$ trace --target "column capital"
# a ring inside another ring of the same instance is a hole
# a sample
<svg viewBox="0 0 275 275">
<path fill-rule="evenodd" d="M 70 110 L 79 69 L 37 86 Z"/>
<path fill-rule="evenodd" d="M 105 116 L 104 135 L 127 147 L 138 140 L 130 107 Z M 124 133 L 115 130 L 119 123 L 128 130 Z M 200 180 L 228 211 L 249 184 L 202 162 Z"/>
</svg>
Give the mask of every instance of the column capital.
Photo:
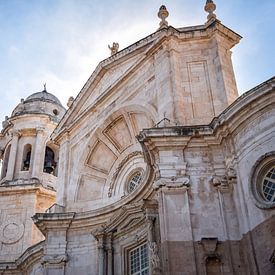
<svg viewBox="0 0 275 275">
<path fill-rule="evenodd" d="M 17 129 L 13 129 L 11 133 L 12 137 L 16 137 L 14 136 L 19 137 L 21 136 L 21 131 Z"/>
<path fill-rule="evenodd" d="M 190 181 L 189 177 L 172 177 L 170 178 L 161 178 L 154 183 L 153 188 L 156 190 L 164 188 L 169 189 L 181 188 L 183 187 L 188 188 L 190 185 Z"/>
<path fill-rule="evenodd" d="M 38 127 L 37 126 L 36 131 L 37 136 L 39 134 L 43 134 L 45 130 L 45 128 L 43 127 Z"/>
</svg>

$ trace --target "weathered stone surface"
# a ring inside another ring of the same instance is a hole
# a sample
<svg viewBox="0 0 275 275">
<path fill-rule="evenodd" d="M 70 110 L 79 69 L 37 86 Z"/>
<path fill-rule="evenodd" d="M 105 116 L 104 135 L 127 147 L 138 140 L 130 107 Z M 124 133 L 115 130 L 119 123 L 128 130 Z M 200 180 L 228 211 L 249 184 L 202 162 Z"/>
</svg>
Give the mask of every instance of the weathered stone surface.
<svg viewBox="0 0 275 275">
<path fill-rule="evenodd" d="M 140 252 L 147 253 L 149 273 L 154 275 L 205 274 L 274 274 L 274 202 L 267 202 L 260 187 L 264 176 L 259 172 L 256 181 L 252 178 L 257 167 L 261 167 L 263 158 L 268 160 L 266 165 L 275 166 L 275 91 L 273 78 L 248 92 L 237 99 L 237 90 L 231 61 L 231 49 L 242 37 L 221 24 L 214 14 L 215 6 L 213 1 L 207 1 L 205 8 L 209 14 L 207 24 L 183 28 L 172 28 L 165 20 L 168 14 L 166 8 L 162 7 L 159 14 L 162 21 L 159 30 L 129 47 L 118 52 L 113 49 L 112 56 L 100 63 L 75 100 L 70 99 L 69 109 L 58 124 L 64 109 L 52 95 L 42 93 L 31 96 L 17 106 L 11 118 L 6 118 L 0 139 L 1 155 L 3 164 L 0 188 L 0 270 L 9 274 L 71 274 L 111 275 L 120 274 L 131 274 L 130 258 Z M 55 155 L 51 158 L 45 155 L 45 148 L 50 148 Z M 258 198 L 262 203 L 254 199 L 255 192 L 259 192 Z M 31 148 L 31 158 L 27 157 Z"/>
</svg>

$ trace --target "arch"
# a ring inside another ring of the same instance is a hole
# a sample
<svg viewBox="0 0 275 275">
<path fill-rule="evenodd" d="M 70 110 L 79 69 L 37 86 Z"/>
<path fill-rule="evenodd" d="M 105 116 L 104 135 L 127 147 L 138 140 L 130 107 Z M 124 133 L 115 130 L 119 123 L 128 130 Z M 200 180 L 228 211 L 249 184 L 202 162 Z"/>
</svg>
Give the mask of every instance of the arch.
<svg viewBox="0 0 275 275">
<path fill-rule="evenodd" d="M 120 171 L 123 171 L 123 179 L 129 174 L 133 172 L 130 168 L 136 168 L 142 165 L 143 170 L 146 170 L 143 164 L 137 163 L 137 158 L 136 153 L 139 153 L 138 157 L 143 159 L 141 146 L 136 138 L 140 131 L 145 128 L 151 128 L 155 123 L 155 117 L 153 113 L 144 106 L 136 105 L 130 105 L 119 108 L 101 122 L 97 128 L 91 133 L 89 139 L 87 139 L 78 153 L 81 156 L 77 164 L 73 167 L 73 182 L 77 183 L 74 187 L 74 192 L 69 195 L 75 202 L 88 201 L 87 195 L 83 189 L 89 190 L 93 187 L 88 187 L 89 183 L 102 193 L 94 198 L 98 205 L 106 199 L 115 201 L 121 199 L 125 195 L 125 181 L 121 182 L 120 186 L 116 186 L 119 181 L 116 176 L 122 177 Z M 94 201 L 92 197 L 94 192 L 90 192 L 90 201 Z M 77 171 L 77 177 L 74 172 Z"/>
<path fill-rule="evenodd" d="M 5 178 L 6 176 L 8 165 L 10 154 L 11 145 L 9 144 L 6 148 L 4 152 L 4 156 L 3 160 L 4 159 L 2 164 L 1 179 Z"/>
<path fill-rule="evenodd" d="M 25 144 L 23 151 L 22 162 L 21 167 L 21 171 L 27 171 L 31 168 L 30 167 L 32 152 L 32 145 L 30 144 Z"/>
</svg>

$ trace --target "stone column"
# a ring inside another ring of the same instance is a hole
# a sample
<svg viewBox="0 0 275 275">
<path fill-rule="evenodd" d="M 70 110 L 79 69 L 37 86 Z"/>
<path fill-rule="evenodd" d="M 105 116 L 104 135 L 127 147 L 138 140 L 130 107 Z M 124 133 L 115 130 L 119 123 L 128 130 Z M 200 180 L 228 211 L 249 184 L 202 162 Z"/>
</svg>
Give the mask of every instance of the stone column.
<svg viewBox="0 0 275 275">
<path fill-rule="evenodd" d="M 112 275 L 113 273 L 113 255 L 112 238 L 112 233 L 111 233 L 107 235 L 107 273 L 108 275 Z"/>
<path fill-rule="evenodd" d="M 20 132 L 16 130 L 14 130 L 12 134 L 12 139 L 10 152 L 7 171 L 6 178 L 6 180 L 13 180 L 14 176 L 16 161 L 17 157 L 18 141 L 20 136 Z"/>
<path fill-rule="evenodd" d="M 44 154 L 45 148 L 43 141 L 43 134 L 44 130 L 43 128 L 39 128 L 37 129 L 36 138 L 35 147 L 34 147 L 32 163 L 31 170 L 32 168 L 32 177 L 35 178 L 40 178 L 41 174 L 43 171 L 43 163 L 45 152 Z"/>
<path fill-rule="evenodd" d="M 104 236 L 105 235 L 101 234 L 97 236 L 98 242 L 98 260 L 99 258 L 98 263 L 98 275 L 104 275 L 104 267 L 105 257 L 104 252 L 105 254 L 104 247 Z"/>
</svg>

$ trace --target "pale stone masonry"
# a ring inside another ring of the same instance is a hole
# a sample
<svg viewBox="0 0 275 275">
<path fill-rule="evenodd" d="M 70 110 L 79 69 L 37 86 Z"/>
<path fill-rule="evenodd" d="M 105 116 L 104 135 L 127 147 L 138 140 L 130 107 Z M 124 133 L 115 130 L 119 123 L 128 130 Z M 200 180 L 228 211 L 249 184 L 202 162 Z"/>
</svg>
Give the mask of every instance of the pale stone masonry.
<svg viewBox="0 0 275 275">
<path fill-rule="evenodd" d="M 203 25 L 180 28 L 170 27 L 167 18 L 169 14 L 165 6 L 161 6 L 158 15 L 161 20 L 157 31 L 125 49 L 120 50 L 117 42 L 110 46 L 111 56 L 99 64 L 80 92 L 76 99 L 69 98 L 67 112 L 56 97 L 45 90 L 31 95 L 17 106 L 10 117 L 6 117 L 0 137 L 2 168 L 0 187 L 0 270 L 3 274 L 54 275 L 100 275 L 141 274 L 185 275 L 200 274 L 274 274 L 275 220 L 275 78 L 268 80 L 239 97 L 237 90 L 231 59 L 231 49 L 242 39 L 239 35 L 222 24 L 216 17 L 214 1 L 206 1 L 205 9 L 208 13 L 208 21 Z"/>
</svg>

